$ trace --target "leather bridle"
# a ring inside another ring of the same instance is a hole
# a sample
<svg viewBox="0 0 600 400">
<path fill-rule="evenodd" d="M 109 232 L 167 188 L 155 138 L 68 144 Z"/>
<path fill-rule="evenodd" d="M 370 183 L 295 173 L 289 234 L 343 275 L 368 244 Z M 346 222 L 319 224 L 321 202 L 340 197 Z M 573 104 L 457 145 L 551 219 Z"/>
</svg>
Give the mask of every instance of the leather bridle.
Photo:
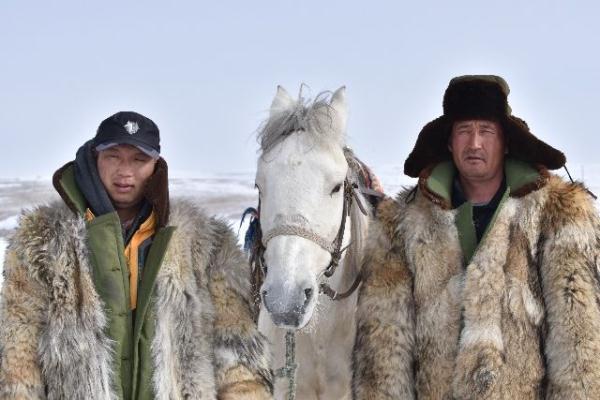
<svg viewBox="0 0 600 400">
<path fill-rule="evenodd" d="M 266 267 L 264 263 L 264 253 L 269 241 L 276 236 L 287 235 L 302 237 L 313 242 L 330 253 L 331 257 L 330 263 L 324 271 L 324 275 L 329 278 L 334 274 L 340 262 L 342 256 L 349 246 L 342 248 L 347 220 L 350 216 L 353 201 L 364 215 L 369 215 L 357 193 L 358 185 L 347 178 L 344 180 L 343 207 L 340 225 L 335 238 L 331 243 L 318 234 L 308 228 L 293 224 L 283 224 L 275 227 L 263 235 L 260 225 L 260 199 L 256 216 L 256 229 L 253 248 L 250 256 L 252 292 L 255 316 L 257 318 L 261 302 L 260 291 L 266 272 Z M 320 291 L 335 301 L 347 298 L 358 288 L 362 280 L 361 274 L 359 273 L 350 288 L 344 292 L 337 292 L 324 282 L 320 286 Z"/>
</svg>

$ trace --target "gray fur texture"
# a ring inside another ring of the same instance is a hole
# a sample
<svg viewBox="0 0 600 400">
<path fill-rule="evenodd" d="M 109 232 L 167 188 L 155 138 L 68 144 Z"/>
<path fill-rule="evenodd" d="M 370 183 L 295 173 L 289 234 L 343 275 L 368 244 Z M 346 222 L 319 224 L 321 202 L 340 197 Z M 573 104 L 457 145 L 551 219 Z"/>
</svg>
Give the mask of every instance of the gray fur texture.
<svg viewBox="0 0 600 400">
<path fill-rule="evenodd" d="M 406 201 L 409 190 L 381 204 L 369 238 L 370 258 L 365 267 L 365 278 L 359 294 L 353 389 L 355 399 L 504 399 L 508 400 L 559 399 L 600 399 L 600 288 L 598 277 L 600 222 L 593 202 L 582 186 L 567 183 L 552 175 L 545 186 L 522 196 L 508 199 L 468 265 L 464 268 L 458 234 L 454 221 L 455 211 L 444 209 L 418 191 L 413 201 Z"/>
<path fill-rule="evenodd" d="M 21 217 L 19 228 L 10 242 L 5 261 L 5 280 L 0 299 L 0 399 L 115 399 L 111 384 L 111 345 L 103 330 L 107 319 L 91 279 L 84 220 L 76 217 L 62 203 L 39 208 Z M 154 367 L 153 382 L 156 399 L 190 398 L 198 399 L 267 399 L 271 397 L 271 377 L 264 338 L 255 327 L 250 314 L 248 268 L 233 235 L 224 223 L 207 217 L 195 207 L 185 202 L 174 202 L 169 223 L 177 227 L 157 278 L 152 312 L 156 317 L 156 333 L 151 346 Z"/>
</svg>

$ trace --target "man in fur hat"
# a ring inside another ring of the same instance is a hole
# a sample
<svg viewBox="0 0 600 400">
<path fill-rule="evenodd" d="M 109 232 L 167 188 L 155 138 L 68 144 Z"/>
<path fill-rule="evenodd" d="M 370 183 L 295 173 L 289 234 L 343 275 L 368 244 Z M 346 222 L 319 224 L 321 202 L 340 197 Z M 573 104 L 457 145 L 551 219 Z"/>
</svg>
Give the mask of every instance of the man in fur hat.
<svg viewBox="0 0 600 400">
<path fill-rule="evenodd" d="M 564 166 L 565 155 L 532 135 L 524 121 L 512 115 L 507 102 L 508 84 L 498 76 L 465 76 L 452 79 L 444 95 L 444 115 L 425 126 L 405 164 L 405 174 L 420 178 L 416 187 L 380 204 L 370 239 L 371 253 L 365 267 L 365 276 L 358 303 L 358 329 L 354 358 L 354 399 L 600 399 L 600 318 L 598 269 L 600 221 L 592 198 L 581 184 L 568 183 L 547 171 Z"/>
<path fill-rule="evenodd" d="M 151 120 L 135 112 L 120 112 L 102 121 L 95 137 L 80 148 L 74 160 L 57 171 L 52 181 L 63 202 L 38 208 L 23 215 L 6 254 L 4 283 L 0 299 L 0 399 L 266 399 L 271 397 L 271 375 L 263 336 L 258 333 L 251 316 L 248 272 L 234 236 L 224 223 L 207 216 L 187 202 L 169 205 L 167 163 L 160 157 L 159 130 Z"/>
</svg>

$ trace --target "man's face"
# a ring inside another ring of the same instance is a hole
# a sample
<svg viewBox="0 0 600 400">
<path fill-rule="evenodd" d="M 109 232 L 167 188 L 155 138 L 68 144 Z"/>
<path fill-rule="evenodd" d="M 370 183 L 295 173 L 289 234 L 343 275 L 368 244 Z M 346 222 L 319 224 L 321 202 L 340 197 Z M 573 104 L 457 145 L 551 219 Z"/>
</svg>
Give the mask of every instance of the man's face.
<svg viewBox="0 0 600 400">
<path fill-rule="evenodd" d="M 154 171 L 156 160 L 146 154 L 134 146 L 124 144 L 111 147 L 98 153 L 97 162 L 97 167 L 102 182 L 112 201 L 117 209 L 124 209 L 136 206 L 142 200 L 144 188 L 148 180 Z"/>
<path fill-rule="evenodd" d="M 481 181 L 485 181 L 497 176 L 502 173 L 504 161 L 505 145 L 504 136 L 500 124 L 494 121 L 482 120 L 466 120 L 453 123 L 449 146 L 449 149 L 452 154 L 453 160 L 460 174 L 463 178 L 474 182 Z"/>
</svg>

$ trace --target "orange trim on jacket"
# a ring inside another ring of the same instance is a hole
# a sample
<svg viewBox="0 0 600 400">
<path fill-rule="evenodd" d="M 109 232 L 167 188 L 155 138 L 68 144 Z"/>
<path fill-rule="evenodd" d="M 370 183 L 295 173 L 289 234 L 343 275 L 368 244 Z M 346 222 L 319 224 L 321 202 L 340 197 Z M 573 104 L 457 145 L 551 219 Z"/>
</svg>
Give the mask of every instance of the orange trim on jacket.
<svg viewBox="0 0 600 400">
<path fill-rule="evenodd" d="M 132 310 L 136 309 L 137 303 L 137 295 L 139 283 L 138 275 L 139 267 L 138 263 L 139 247 L 149 238 L 155 234 L 157 222 L 155 213 L 153 210 L 149 217 L 147 218 L 133 235 L 124 250 L 124 254 L 127 260 L 129 269 L 130 299 L 130 306 Z M 93 220 L 95 217 L 91 210 L 88 208 L 85 215 L 85 219 L 89 221 Z"/>
</svg>

